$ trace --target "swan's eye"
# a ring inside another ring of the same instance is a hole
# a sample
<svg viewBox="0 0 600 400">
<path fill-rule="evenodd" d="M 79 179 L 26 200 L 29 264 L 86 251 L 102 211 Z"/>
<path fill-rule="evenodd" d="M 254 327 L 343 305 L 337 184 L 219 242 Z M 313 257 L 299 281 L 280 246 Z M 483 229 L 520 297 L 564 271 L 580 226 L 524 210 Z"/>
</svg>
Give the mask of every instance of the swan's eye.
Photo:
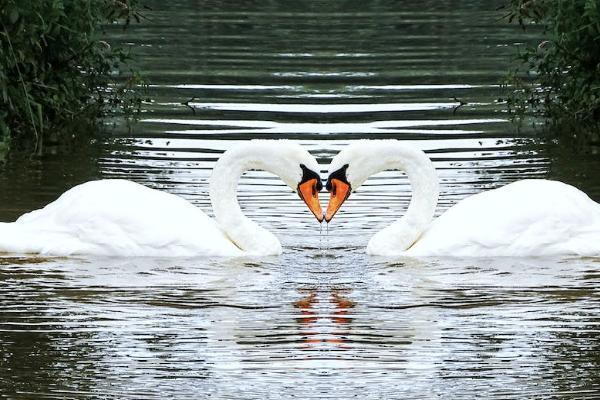
<svg viewBox="0 0 600 400">
<path fill-rule="evenodd" d="M 343 167 L 331 173 L 328 178 L 326 183 L 326 187 L 327 191 L 332 192 L 334 196 L 336 194 L 335 190 L 336 190 L 335 186 L 331 183 L 333 179 L 336 179 L 344 183 L 349 184 L 349 183 L 346 176 L 346 171 L 349 165 L 345 164 Z"/>
<path fill-rule="evenodd" d="M 317 193 L 322 190 L 323 186 L 319 174 L 307 168 L 304 164 L 299 164 L 303 174 L 301 179 L 300 184 L 313 180 L 316 182 L 312 185 L 313 196 Z"/>
</svg>

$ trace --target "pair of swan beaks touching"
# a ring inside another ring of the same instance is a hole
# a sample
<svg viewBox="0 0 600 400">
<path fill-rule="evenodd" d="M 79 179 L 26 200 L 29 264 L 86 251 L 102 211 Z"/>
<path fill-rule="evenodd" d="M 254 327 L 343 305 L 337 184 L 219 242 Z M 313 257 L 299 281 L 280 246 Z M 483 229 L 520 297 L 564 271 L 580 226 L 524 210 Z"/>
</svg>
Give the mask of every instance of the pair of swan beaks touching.
<svg viewBox="0 0 600 400">
<path fill-rule="evenodd" d="M 332 159 L 326 184 L 330 199 L 326 213 L 322 211 L 318 196 L 323 186 L 317 161 L 299 144 L 283 140 L 253 140 L 235 146 L 221 155 L 212 172 L 209 189 L 214 215 L 213 219 L 181 197 L 155 190 L 127 180 L 97 180 L 76 186 L 42 209 L 25 214 L 14 223 L 0 223 L 0 252 L 53 255 L 154 256 L 209 256 L 276 255 L 282 252 L 281 244 L 275 236 L 242 213 L 236 195 L 238 180 L 247 170 L 263 170 L 277 175 L 298 194 L 319 221 L 329 222 L 350 194 L 372 175 L 383 170 L 400 170 L 406 172 L 412 188 L 412 197 L 405 215 L 370 238 L 367 248 L 369 254 L 387 256 L 455 256 L 459 257 L 572 255 L 589 256 L 600 255 L 600 205 L 576 188 L 557 181 L 531 179 L 514 182 L 503 187 L 474 195 L 461 201 L 434 220 L 439 191 L 437 174 L 430 159 L 421 151 L 395 140 L 359 140 L 347 146 Z"/>
</svg>

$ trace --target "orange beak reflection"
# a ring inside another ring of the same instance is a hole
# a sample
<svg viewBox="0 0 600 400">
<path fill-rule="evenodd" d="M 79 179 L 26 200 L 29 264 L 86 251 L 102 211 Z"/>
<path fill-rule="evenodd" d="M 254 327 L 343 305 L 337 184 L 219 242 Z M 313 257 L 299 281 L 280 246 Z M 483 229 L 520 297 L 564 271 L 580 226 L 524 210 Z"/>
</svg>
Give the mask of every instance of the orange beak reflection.
<svg viewBox="0 0 600 400">
<path fill-rule="evenodd" d="M 298 186 L 298 193 L 300 197 L 306 204 L 310 210 L 319 222 L 323 222 L 323 212 L 319 201 L 318 194 L 317 179 L 310 179 L 303 183 Z"/>
<path fill-rule="evenodd" d="M 349 184 L 337 179 L 331 179 L 330 182 L 331 186 L 330 190 L 330 198 L 325 218 L 325 222 L 329 223 L 339 209 L 343 203 L 349 196 L 351 192 L 351 188 Z"/>
</svg>

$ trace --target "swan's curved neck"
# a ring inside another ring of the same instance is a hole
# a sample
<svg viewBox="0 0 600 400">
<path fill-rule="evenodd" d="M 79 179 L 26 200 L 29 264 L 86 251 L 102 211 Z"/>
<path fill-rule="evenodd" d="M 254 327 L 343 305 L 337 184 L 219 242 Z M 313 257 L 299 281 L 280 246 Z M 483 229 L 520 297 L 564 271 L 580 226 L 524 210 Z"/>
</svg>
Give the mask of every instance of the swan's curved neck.
<svg viewBox="0 0 600 400">
<path fill-rule="evenodd" d="M 435 211 L 439 194 L 439 187 L 438 178 L 432 162 L 423 152 L 399 143 L 384 143 L 370 154 L 370 159 L 375 161 L 371 174 L 385 170 L 401 170 L 405 172 L 411 185 L 412 197 L 405 215 L 376 234 L 370 241 L 366 251 L 371 254 L 386 255 L 397 254 L 410 248 L 419 238 L 432 221 Z"/>
<path fill-rule="evenodd" d="M 224 153 L 214 167 L 210 180 L 210 197 L 216 221 L 231 240 L 242 250 L 251 255 L 281 254 L 281 245 L 278 239 L 271 233 L 244 215 L 241 210 L 237 198 L 237 188 L 239 180 L 244 172 L 254 169 L 264 170 L 281 176 L 279 169 L 268 162 L 269 158 L 277 155 L 268 154 L 262 149 L 251 146 L 241 149 L 234 149 Z"/>
</svg>

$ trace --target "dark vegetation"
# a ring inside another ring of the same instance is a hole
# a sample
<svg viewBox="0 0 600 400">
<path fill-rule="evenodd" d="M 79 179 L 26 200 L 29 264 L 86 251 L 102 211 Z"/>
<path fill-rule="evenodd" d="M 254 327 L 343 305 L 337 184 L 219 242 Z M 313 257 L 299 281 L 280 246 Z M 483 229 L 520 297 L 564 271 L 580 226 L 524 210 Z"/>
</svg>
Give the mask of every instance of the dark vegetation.
<svg viewBox="0 0 600 400">
<path fill-rule="evenodd" d="M 516 22 L 526 29 L 533 26 L 541 26 L 545 40 L 520 52 L 519 59 L 522 63 L 511 75 L 509 83 L 514 89 L 508 101 L 509 108 L 516 119 L 523 120 L 527 115 L 542 116 L 559 136 L 566 136 L 588 144 L 600 143 L 600 0 L 511 0 L 508 9 L 508 17 L 511 22 Z"/>
<path fill-rule="evenodd" d="M 124 49 L 114 47 L 103 41 L 104 27 L 113 24 L 120 24 L 124 27 L 141 18 L 136 0 L 0 0 L 0 155 L 12 144 L 25 142 L 31 146 L 37 154 L 42 154 L 46 144 L 63 143 L 86 133 L 72 127 L 80 121 L 92 121 L 112 113 L 133 114 L 140 106 L 142 100 L 135 89 L 141 82 L 139 74 L 127 65 L 131 58 Z"/>
</svg>

